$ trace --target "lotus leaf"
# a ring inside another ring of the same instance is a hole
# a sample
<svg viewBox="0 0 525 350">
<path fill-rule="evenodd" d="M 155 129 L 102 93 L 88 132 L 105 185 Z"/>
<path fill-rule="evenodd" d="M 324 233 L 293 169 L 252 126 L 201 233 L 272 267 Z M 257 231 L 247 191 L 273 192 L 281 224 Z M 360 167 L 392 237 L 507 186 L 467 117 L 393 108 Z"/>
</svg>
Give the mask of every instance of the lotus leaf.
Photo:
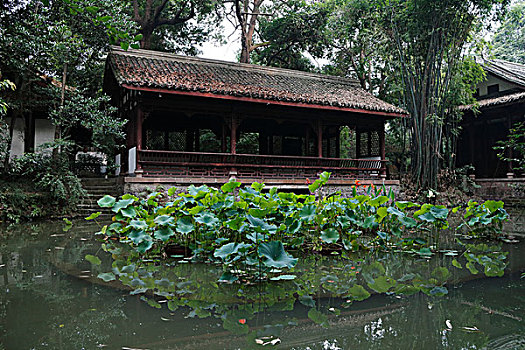
<svg viewBox="0 0 525 350">
<path fill-rule="evenodd" d="M 101 207 L 106 208 L 112 208 L 115 203 L 116 199 L 113 197 L 109 195 L 107 195 L 98 200 L 97 204 Z"/>
<path fill-rule="evenodd" d="M 266 243 L 261 243 L 259 247 L 258 252 L 260 257 L 264 258 L 263 262 L 266 266 L 270 267 L 279 268 L 285 268 L 283 267 L 291 268 L 295 266 L 298 259 L 291 256 L 285 252 L 283 245 L 281 241 L 273 241 Z"/>
</svg>

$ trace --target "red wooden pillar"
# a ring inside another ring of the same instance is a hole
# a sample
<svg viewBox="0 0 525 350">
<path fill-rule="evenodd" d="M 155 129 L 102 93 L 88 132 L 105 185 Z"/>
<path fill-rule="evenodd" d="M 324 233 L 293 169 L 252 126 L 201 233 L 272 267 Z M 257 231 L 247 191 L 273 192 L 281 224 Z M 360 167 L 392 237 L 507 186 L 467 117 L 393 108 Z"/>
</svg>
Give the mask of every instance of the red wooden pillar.
<svg viewBox="0 0 525 350">
<path fill-rule="evenodd" d="M 340 146 L 341 140 L 340 142 L 341 131 L 341 127 L 337 127 L 336 139 L 335 152 L 336 152 L 335 157 L 337 158 L 341 158 L 340 151 Z"/>
<path fill-rule="evenodd" d="M 222 125 L 221 143 L 221 149 L 222 153 L 226 153 L 227 152 L 226 137 L 227 128 L 224 121 Z"/>
<path fill-rule="evenodd" d="M 144 113 L 141 107 L 138 106 L 136 116 L 136 168 L 135 173 L 137 177 L 141 177 L 143 172 L 141 163 L 140 162 L 140 151 L 142 150 L 143 140 L 143 129 Z"/>
<path fill-rule="evenodd" d="M 382 122 L 379 132 L 380 153 L 381 161 L 385 161 L 386 159 L 385 138 L 385 126 Z M 381 177 L 386 178 L 386 163 L 382 162 L 381 163 L 381 174 L 380 172 Z"/>
<path fill-rule="evenodd" d="M 232 115 L 231 124 L 231 136 L 230 149 L 230 153 L 235 154 L 236 154 L 237 135 L 238 121 L 237 117 L 233 116 Z"/>
<path fill-rule="evenodd" d="M 200 129 L 196 129 L 194 132 L 195 146 L 195 150 L 196 152 L 200 152 Z"/>
<path fill-rule="evenodd" d="M 310 128 L 308 124 L 305 124 L 306 129 L 305 132 L 305 156 L 310 156 Z"/>
<path fill-rule="evenodd" d="M 359 131 L 359 130 L 356 126 L 355 130 L 356 148 L 356 159 L 359 159 L 361 155 L 361 134 Z"/>
<path fill-rule="evenodd" d="M 238 132 L 237 131 L 239 123 L 238 119 L 236 116 L 232 116 L 231 121 L 231 125 L 230 129 L 231 133 L 230 138 L 230 152 L 233 156 L 234 155 L 232 160 L 234 164 L 235 164 L 236 160 L 235 158 L 237 141 L 237 136 Z M 230 180 L 236 180 L 237 174 L 237 170 L 235 166 L 235 165 L 233 165 L 230 170 L 229 177 L 230 175 Z"/>
<path fill-rule="evenodd" d="M 511 147 L 508 147 L 506 151 L 507 152 L 507 156 L 509 159 L 508 163 L 507 161 L 508 167 L 506 177 L 509 178 L 514 178 L 514 174 L 513 163 L 511 159 L 513 158 L 513 151 Z M 507 125 L 508 133 L 510 133 L 510 129 L 512 128 L 512 124 L 511 117 L 507 115 Z"/>
<path fill-rule="evenodd" d="M 318 157 L 321 158 L 323 157 L 323 152 L 322 141 L 323 135 L 322 130 L 323 124 L 322 126 L 322 121 L 320 118 L 317 123 L 317 143 Z"/>
</svg>

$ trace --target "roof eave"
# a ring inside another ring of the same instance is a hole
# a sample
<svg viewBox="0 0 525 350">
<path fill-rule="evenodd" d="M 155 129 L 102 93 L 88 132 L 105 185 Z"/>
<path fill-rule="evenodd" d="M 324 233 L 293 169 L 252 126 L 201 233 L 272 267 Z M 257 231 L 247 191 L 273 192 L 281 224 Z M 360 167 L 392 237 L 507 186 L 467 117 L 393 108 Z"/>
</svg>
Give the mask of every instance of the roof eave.
<svg viewBox="0 0 525 350">
<path fill-rule="evenodd" d="M 257 103 L 261 103 L 275 105 L 297 107 L 306 108 L 327 110 L 347 112 L 379 116 L 389 119 L 408 117 L 408 114 L 393 112 L 369 110 L 359 108 L 355 108 L 335 106 L 315 104 L 311 104 L 298 102 L 280 101 L 268 99 L 263 99 L 230 95 L 226 95 L 194 91 L 185 91 L 154 87 L 137 86 L 123 83 L 121 86 L 127 89 L 131 90 L 149 92 L 163 93 L 175 95 L 190 96 L 210 98 Z"/>
</svg>

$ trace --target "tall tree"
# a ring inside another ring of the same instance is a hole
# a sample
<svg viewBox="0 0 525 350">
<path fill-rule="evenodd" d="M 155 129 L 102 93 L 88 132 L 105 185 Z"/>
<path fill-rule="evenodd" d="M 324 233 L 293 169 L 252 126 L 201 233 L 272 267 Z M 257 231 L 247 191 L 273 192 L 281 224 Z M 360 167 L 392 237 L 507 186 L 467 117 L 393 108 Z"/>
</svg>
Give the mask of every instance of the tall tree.
<svg viewBox="0 0 525 350">
<path fill-rule="evenodd" d="M 211 0 L 133 0 L 124 7 L 124 10 L 132 9 L 132 14 L 134 21 L 139 25 L 139 31 L 142 35 L 140 44 L 142 48 L 169 51 L 177 51 L 192 54 L 196 54 L 196 44 L 204 41 L 210 37 L 217 21 L 214 10 L 221 3 Z"/>
<path fill-rule="evenodd" d="M 380 9 L 384 12 L 384 23 L 389 23 L 388 32 L 397 50 L 401 73 L 406 107 L 411 117 L 412 152 L 411 159 L 412 174 L 414 182 L 420 188 L 436 188 L 438 184 L 438 174 L 443 164 L 443 150 L 444 140 L 450 135 L 444 135 L 445 130 L 444 126 L 449 122 L 447 111 L 452 107 L 450 92 L 451 85 L 459 71 L 463 51 L 477 21 L 481 21 L 502 10 L 506 4 L 507 0 L 392 0 L 380 3 Z"/>
<path fill-rule="evenodd" d="M 506 15 L 494 36 L 493 42 L 493 53 L 498 58 L 514 62 L 525 64 L 525 1 L 520 1 L 514 5 Z"/>
<path fill-rule="evenodd" d="M 64 98 L 66 90 L 71 94 L 83 96 L 88 99 L 97 99 L 101 83 L 101 74 L 104 63 L 104 54 L 109 46 L 108 37 L 118 36 L 123 43 L 129 44 L 133 37 L 128 34 L 127 29 L 133 30 L 133 26 L 124 26 L 134 23 L 104 1 L 65 0 L 49 2 L 12 0 L 1 4 L 0 20 L 0 70 L 17 85 L 16 91 L 8 96 L 9 110 L 9 133 L 8 150 L 13 136 L 13 131 L 17 117 L 25 121 L 27 130 L 30 126 L 34 111 L 51 114 L 62 109 L 66 102 Z M 53 118 L 57 131 L 56 138 L 60 138 L 62 124 L 58 118 Z M 101 125 L 113 120 L 107 118 L 99 118 Z"/>
<path fill-rule="evenodd" d="M 326 32 L 329 38 L 330 55 L 333 67 L 332 72 L 338 75 L 349 76 L 357 78 L 362 88 L 384 98 L 387 90 L 387 79 L 394 79 L 391 62 L 394 62 L 389 38 L 385 32 L 380 11 L 377 11 L 375 2 L 367 0 L 334 0 L 334 7 L 329 20 Z"/>
<path fill-rule="evenodd" d="M 232 11 L 234 11 L 235 17 L 235 21 L 231 22 L 235 24 L 236 29 L 240 30 L 240 40 L 241 42 L 240 63 L 250 63 L 250 56 L 253 51 L 259 47 L 267 44 L 263 43 L 254 44 L 256 31 L 261 13 L 261 7 L 263 4 L 264 0 L 232 0 Z"/>
<path fill-rule="evenodd" d="M 316 59 L 324 56 L 327 43 L 325 32 L 331 6 L 329 2 L 309 3 L 299 0 L 290 0 L 273 9 L 274 16 L 260 19 L 259 38 L 263 44 L 254 50 L 254 62 L 264 65 L 281 67 L 285 68 L 308 71 L 315 68 L 309 58 L 305 56 L 305 52 Z"/>
</svg>

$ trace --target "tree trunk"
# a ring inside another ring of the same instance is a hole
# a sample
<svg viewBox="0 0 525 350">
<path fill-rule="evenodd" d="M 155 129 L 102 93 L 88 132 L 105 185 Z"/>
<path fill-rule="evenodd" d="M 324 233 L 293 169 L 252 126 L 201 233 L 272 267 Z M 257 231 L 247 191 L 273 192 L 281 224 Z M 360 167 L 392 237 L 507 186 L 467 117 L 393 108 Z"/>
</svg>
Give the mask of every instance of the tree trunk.
<svg viewBox="0 0 525 350">
<path fill-rule="evenodd" d="M 62 117 L 65 101 L 65 95 L 67 76 L 68 64 L 64 62 L 63 73 L 61 91 L 61 98 L 60 107 L 61 111 L 60 112 Z M 60 124 L 58 122 L 56 126 L 55 124 L 55 130 L 54 139 L 55 141 L 61 138 L 62 137 Z M 56 147 L 55 147 L 52 154 L 53 158 L 57 158 L 60 150 Z"/>
<path fill-rule="evenodd" d="M 9 134 L 6 147 L 7 147 L 7 155 L 5 159 L 4 160 L 4 169 L 7 169 L 9 165 L 10 160 L 12 143 L 14 132 L 15 123 L 19 113 L 12 112 L 11 121 L 9 125 Z"/>
</svg>

